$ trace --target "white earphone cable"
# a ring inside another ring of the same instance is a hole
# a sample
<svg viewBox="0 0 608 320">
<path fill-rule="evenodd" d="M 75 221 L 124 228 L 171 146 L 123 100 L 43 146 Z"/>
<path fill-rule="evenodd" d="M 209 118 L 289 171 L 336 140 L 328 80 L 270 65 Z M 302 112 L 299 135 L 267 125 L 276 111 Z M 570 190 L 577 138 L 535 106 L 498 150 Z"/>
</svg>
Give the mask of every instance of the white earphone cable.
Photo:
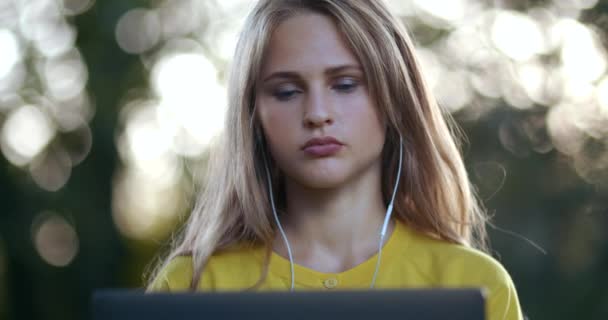
<svg viewBox="0 0 608 320">
<path fill-rule="evenodd" d="M 393 206 L 394 201 L 400 180 L 402 163 L 403 151 L 403 144 L 402 137 L 400 137 L 400 149 L 399 158 L 398 171 L 394 188 L 392 196 L 386 213 L 384 222 L 380 233 L 380 237 L 378 254 L 377 261 L 370 288 L 374 287 L 380 264 L 383 245 L 384 240 L 390 219 L 392 214 Z"/>
<path fill-rule="evenodd" d="M 270 175 L 269 170 L 267 164 L 265 154 L 264 157 L 264 162 L 267 179 L 267 183 L 269 188 L 269 194 L 271 202 L 272 211 L 276 222 L 285 244 L 288 252 L 288 256 L 290 261 L 291 283 L 290 287 L 290 291 L 294 291 L 294 283 L 295 279 L 293 258 L 289 242 L 285 233 L 282 227 L 277 214 L 276 211 L 273 194 Z"/>
</svg>

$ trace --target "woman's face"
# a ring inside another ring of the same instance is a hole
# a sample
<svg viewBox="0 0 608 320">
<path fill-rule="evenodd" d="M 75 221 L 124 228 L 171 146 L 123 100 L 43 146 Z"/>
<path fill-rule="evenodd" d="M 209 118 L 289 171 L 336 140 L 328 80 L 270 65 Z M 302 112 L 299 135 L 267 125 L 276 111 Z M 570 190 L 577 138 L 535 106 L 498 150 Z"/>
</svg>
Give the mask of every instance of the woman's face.
<svg viewBox="0 0 608 320">
<path fill-rule="evenodd" d="M 380 174 L 381 151 L 385 140 L 385 129 L 377 109 L 368 93 L 365 75 L 360 64 L 331 19 L 319 14 L 307 13 L 294 16 L 281 23 L 272 34 L 256 90 L 256 111 L 260 119 L 266 140 L 273 158 L 286 177 L 303 186 L 313 188 L 328 188 L 337 187 L 371 170 L 376 170 Z M 333 137 L 339 144 L 332 144 L 330 140 L 319 141 L 326 144 L 304 147 L 311 139 Z"/>
</svg>

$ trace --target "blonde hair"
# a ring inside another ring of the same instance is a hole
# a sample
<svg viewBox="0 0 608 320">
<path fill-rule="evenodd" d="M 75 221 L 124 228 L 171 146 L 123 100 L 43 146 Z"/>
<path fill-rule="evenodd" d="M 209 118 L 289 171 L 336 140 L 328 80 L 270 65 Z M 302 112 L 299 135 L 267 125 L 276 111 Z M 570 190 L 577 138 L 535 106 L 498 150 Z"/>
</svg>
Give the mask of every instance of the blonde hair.
<svg viewBox="0 0 608 320">
<path fill-rule="evenodd" d="M 399 136 L 403 136 L 404 150 L 402 177 L 394 205 L 394 215 L 414 229 L 440 240 L 486 250 L 486 215 L 477 200 L 468 176 L 456 141 L 463 137 L 449 114 L 443 112 L 434 99 L 422 76 L 412 40 L 401 23 L 381 0 L 316 0 L 263 0 L 258 2 L 247 18 L 237 45 L 228 85 L 229 104 L 224 134 L 214 150 L 209 165 L 206 187 L 202 191 L 188 220 L 179 234 L 173 241 L 170 251 L 152 273 L 151 280 L 173 259 L 180 255 L 192 255 L 193 265 L 192 290 L 197 287 L 206 263 L 214 252 L 239 243 L 263 244 L 270 246 L 277 230 L 274 223 L 265 180 L 264 157 L 271 159 L 265 148 L 259 121 L 255 116 L 255 88 L 267 47 L 274 29 L 283 21 L 291 16 L 305 12 L 319 13 L 332 18 L 362 65 L 370 93 L 388 125 L 387 137 L 382 153 L 382 191 L 385 204 L 389 202 L 398 162 Z M 281 174 L 271 160 L 273 189 L 277 191 L 277 210 L 284 209 L 281 188 Z"/>
</svg>

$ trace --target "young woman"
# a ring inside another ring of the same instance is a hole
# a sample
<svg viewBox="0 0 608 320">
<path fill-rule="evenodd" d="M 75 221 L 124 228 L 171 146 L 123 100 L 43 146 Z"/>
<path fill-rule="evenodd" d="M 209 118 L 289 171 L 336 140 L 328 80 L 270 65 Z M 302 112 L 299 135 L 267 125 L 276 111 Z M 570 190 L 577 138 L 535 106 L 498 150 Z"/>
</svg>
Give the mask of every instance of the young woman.
<svg viewBox="0 0 608 320">
<path fill-rule="evenodd" d="M 229 107 L 225 134 L 215 150 L 206 185 L 190 217 L 165 260 L 158 265 L 149 285 L 148 291 L 207 290 L 282 290 L 441 287 L 486 287 L 488 319 L 522 319 L 518 299 L 512 279 L 501 265 L 485 253 L 485 215 L 476 200 L 454 137 L 455 131 L 425 85 L 411 40 L 402 25 L 382 1 L 300 0 L 264 0 L 259 2 L 248 17 L 236 50 L 229 83 Z"/>
</svg>

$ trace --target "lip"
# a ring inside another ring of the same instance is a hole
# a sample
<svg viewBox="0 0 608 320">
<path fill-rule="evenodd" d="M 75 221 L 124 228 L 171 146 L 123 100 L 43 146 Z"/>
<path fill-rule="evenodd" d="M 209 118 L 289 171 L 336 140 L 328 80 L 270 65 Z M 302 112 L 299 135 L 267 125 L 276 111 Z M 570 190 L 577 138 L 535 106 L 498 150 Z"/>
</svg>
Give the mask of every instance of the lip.
<svg viewBox="0 0 608 320">
<path fill-rule="evenodd" d="M 306 142 L 302 148 L 304 151 L 314 156 L 328 156 L 334 154 L 339 151 L 343 147 L 343 143 L 331 136 L 316 138 L 311 139 Z"/>
</svg>

